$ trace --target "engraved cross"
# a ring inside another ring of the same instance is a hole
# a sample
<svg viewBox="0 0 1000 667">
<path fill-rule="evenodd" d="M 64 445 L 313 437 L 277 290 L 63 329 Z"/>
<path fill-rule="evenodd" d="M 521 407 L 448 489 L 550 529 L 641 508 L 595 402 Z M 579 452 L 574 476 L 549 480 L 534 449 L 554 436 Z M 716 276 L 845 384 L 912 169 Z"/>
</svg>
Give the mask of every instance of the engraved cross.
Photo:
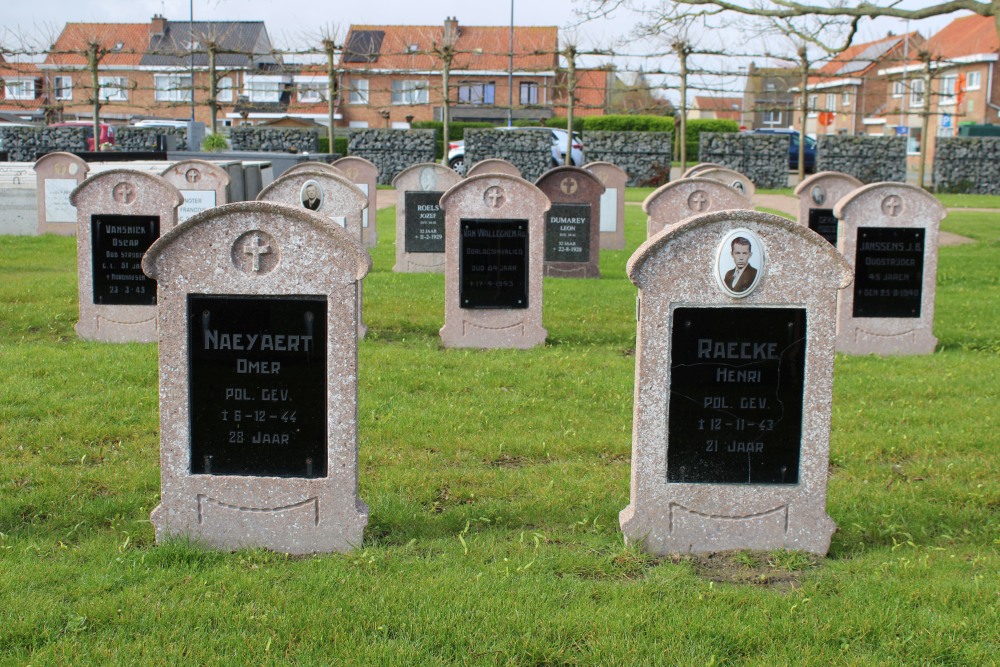
<svg viewBox="0 0 1000 667">
<path fill-rule="evenodd" d="M 689 204 L 692 209 L 700 212 L 704 210 L 708 202 L 708 198 L 704 192 L 700 191 L 696 191 L 689 197 Z"/>
<path fill-rule="evenodd" d="M 491 208 L 499 208 L 503 200 L 503 194 L 499 187 L 493 187 L 486 191 L 485 195 Z"/>
<path fill-rule="evenodd" d="M 260 271 L 260 256 L 271 252 L 269 245 L 261 245 L 261 239 L 259 234 L 254 234 L 252 241 L 252 246 L 249 240 L 244 249 L 245 254 L 253 254 L 253 263 L 252 267 L 253 271 L 258 272 Z"/>
<path fill-rule="evenodd" d="M 883 209 L 889 216 L 894 217 L 898 215 L 902 206 L 902 202 L 898 196 L 893 195 L 885 199 L 883 203 Z"/>
</svg>

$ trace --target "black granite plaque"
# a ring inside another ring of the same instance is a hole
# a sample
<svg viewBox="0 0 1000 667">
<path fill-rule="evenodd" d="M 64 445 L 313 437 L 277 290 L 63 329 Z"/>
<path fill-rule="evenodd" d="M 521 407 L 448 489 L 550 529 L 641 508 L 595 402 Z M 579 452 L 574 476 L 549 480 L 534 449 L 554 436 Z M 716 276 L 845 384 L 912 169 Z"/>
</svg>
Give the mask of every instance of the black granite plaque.
<svg viewBox="0 0 1000 667">
<path fill-rule="evenodd" d="M 836 247 L 838 236 L 838 220 L 834 215 L 832 209 L 814 208 L 809 209 L 808 222 L 809 228 L 825 238 L 831 244 Z"/>
<path fill-rule="evenodd" d="M 590 262 L 591 205 L 584 204 L 553 203 L 546 217 L 545 252 L 545 261 L 554 262 Z"/>
<path fill-rule="evenodd" d="M 919 318 L 921 314 L 925 228 L 890 228 L 858 227 L 855 269 L 853 317 Z"/>
<path fill-rule="evenodd" d="M 667 467 L 668 482 L 731 484 L 798 484 L 799 475 L 806 340 L 806 310 L 799 308 L 676 308 L 672 317 Z"/>
<path fill-rule="evenodd" d="M 459 265 L 460 303 L 461 308 L 480 309 L 520 309 L 528 307 L 529 231 L 529 220 L 489 220 L 461 219 L 460 224 L 460 261 Z"/>
<path fill-rule="evenodd" d="M 145 275 L 141 268 L 141 260 L 146 251 L 159 236 L 159 216 L 92 215 L 91 220 L 93 303 L 99 305 L 157 305 L 156 282 Z"/>
<path fill-rule="evenodd" d="M 404 195 L 405 219 L 405 243 L 404 248 L 406 253 L 443 253 L 445 249 L 445 225 L 444 212 L 440 209 L 439 202 L 443 192 L 406 191 Z"/>
<path fill-rule="evenodd" d="M 325 477 L 327 473 L 327 306 L 324 296 L 254 296 L 188 295 L 189 404 L 191 425 L 191 473 L 196 474 L 294 477 Z"/>
</svg>

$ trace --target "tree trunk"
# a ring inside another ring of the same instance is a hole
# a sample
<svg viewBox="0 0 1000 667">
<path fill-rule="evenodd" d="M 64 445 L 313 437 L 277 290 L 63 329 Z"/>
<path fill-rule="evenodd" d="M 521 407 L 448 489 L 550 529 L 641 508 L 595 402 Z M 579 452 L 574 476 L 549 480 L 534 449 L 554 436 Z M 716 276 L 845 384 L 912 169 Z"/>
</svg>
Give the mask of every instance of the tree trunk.
<svg viewBox="0 0 1000 667">
<path fill-rule="evenodd" d="M 453 56 L 449 53 L 445 53 L 442 59 L 442 151 L 442 165 L 447 166 L 449 162 L 448 158 L 450 137 L 450 68 Z M 470 165 L 466 162 L 465 166 L 466 170 Z"/>
<path fill-rule="evenodd" d="M 570 165 L 573 163 L 572 156 L 573 134 L 576 80 L 575 69 L 575 61 L 576 51 L 574 47 L 569 47 L 566 52 L 568 64 L 567 91 L 567 99 L 568 103 L 567 114 L 567 141 L 564 165 Z"/>
<path fill-rule="evenodd" d="M 806 132 L 808 109 L 808 90 L 809 62 L 804 47 L 800 52 L 800 90 L 802 91 L 800 107 L 801 117 L 801 125 L 799 133 L 798 158 L 798 166 L 797 175 L 800 183 L 805 178 L 805 154 Z"/>
<path fill-rule="evenodd" d="M 327 88 L 328 141 L 328 153 L 334 153 L 335 137 L 334 125 L 335 121 L 335 95 L 337 88 L 337 73 L 335 67 L 335 44 L 331 41 L 327 39 L 324 43 L 324 48 L 327 59 L 327 73 L 328 77 Z"/>
<path fill-rule="evenodd" d="M 93 128 L 93 151 L 100 151 L 100 122 L 99 118 L 100 104 L 100 95 L 101 89 L 98 68 L 100 58 L 99 53 L 99 45 L 95 43 L 91 43 L 88 47 L 87 54 L 88 67 L 90 71 L 92 80 Z"/>
<path fill-rule="evenodd" d="M 211 123 L 211 134 L 217 133 L 217 121 L 218 111 L 217 96 L 218 74 L 216 68 L 216 57 L 217 45 L 213 42 L 208 45 L 209 67 L 209 91 L 208 102 L 210 107 Z M 189 147 L 189 150 L 197 150 L 197 147 Z M 194 83 L 192 79 L 192 96 L 194 89 Z"/>
<path fill-rule="evenodd" d="M 680 137 L 679 142 L 681 169 L 682 175 L 687 169 L 687 156 L 686 127 L 687 104 L 686 100 L 687 94 L 687 83 L 688 73 L 687 64 L 688 50 L 686 47 L 678 48 L 678 53 L 680 60 L 680 101 L 679 130 Z"/>
<path fill-rule="evenodd" d="M 930 58 L 924 62 L 924 70 L 922 78 L 924 83 L 923 106 L 921 112 L 921 137 L 919 151 L 918 180 L 918 186 L 924 188 L 926 164 L 930 142 L 929 131 L 931 111 L 930 107 L 932 98 L 931 91 L 931 83 L 932 79 Z"/>
</svg>

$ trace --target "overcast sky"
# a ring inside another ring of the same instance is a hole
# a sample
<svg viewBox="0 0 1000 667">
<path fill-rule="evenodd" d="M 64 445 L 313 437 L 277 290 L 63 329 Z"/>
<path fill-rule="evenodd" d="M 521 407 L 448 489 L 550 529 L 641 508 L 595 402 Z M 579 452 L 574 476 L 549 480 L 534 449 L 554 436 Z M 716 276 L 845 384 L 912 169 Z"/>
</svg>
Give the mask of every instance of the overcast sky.
<svg viewBox="0 0 1000 667">
<path fill-rule="evenodd" d="M 194 20 L 229 20 L 264 21 L 273 44 L 280 49 L 313 46 L 322 27 L 340 27 L 342 36 L 350 24 L 440 25 L 447 16 L 455 16 L 461 25 L 509 25 L 511 14 L 511 0 L 460 2 L 453 0 L 366 0 L 361 2 L 318 0 L 194 0 Z M 154 14 L 161 13 L 171 20 L 188 20 L 190 0 L 0 0 L 1 46 L 16 48 L 18 30 L 30 34 L 57 35 L 66 22 L 148 22 Z M 570 33 L 564 31 L 576 24 L 573 41 L 583 50 L 609 47 L 615 39 L 629 34 L 636 21 L 636 16 L 621 11 L 611 18 L 582 23 L 573 10 L 583 6 L 581 0 L 513 0 L 515 25 L 554 25 L 564 30 L 561 37 L 564 43 Z M 868 41 L 882 37 L 890 30 L 898 34 L 906 30 L 906 22 L 885 19 L 864 24 L 856 41 Z M 669 61 L 631 60 L 617 59 L 619 70 L 673 71 L 674 67 Z M 910 29 L 920 29 L 926 37 L 960 14 L 911 24 Z M 662 45 L 641 44 L 633 41 L 617 52 L 644 53 L 664 49 Z M 743 87 L 742 80 L 736 75 L 706 86 L 737 90 Z M 581 66 L 597 66 L 609 61 L 608 57 L 592 57 L 581 62 Z M 717 66 L 735 74 L 744 65 L 731 60 Z M 721 42 L 745 47 L 746 37 L 738 34 Z M 903 0 L 902 6 L 914 7 L 925 5 L 928 0 Z"/>
</svg>

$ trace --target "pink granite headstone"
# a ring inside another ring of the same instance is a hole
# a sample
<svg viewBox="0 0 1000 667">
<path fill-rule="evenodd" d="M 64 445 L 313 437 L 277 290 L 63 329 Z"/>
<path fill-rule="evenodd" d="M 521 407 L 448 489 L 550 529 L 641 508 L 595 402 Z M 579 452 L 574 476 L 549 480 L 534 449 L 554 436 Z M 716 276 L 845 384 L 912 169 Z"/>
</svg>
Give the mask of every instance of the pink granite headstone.
<svg viewBox="0 0 1000 667">
<path fill-rule="evenodd" d="M 228 203 L 227 194 L 230 181 L 229 173 L 223 168 L 204 160 L 191 159 L 177 162 L 163 171 L 161 176 L 181 191 L 184 201 L 178 211 L 178 222 L 183 222 L 197 213 L 213 207 Z"/>
<path fill-rule="evenodd" d="M 861 182 L 852 176 L 838 172 L 827 171 L 814 174 L 802 181 L 793 192 L 799 198 L 799 208 L 798 223 L 808 227 L 825 238 L 836 248 L 838 244 L 838 222 L 833 213 L 834 207 L 838 201 L 854 190 L 862 186 Z"/>
<path fill-rule="evenodd" d="M 503 348 L 530 348 L 544 343 L 548 332 L 542 327 L 542 278 L 545 216 L 550 204 L 548 198 L 536 187 L 523 179 L 503 174 L 485 174 L 467 178 L 447 191 L 439 202 L 445 213 L 445 321 L 440 333 L 444 347 Z"/>
<path fill-rule="evenodd" d="M 551 205 L 546 217 L 544 275 L 552 277 L 581 278 L 599 278 L 601 203 L 605 188 L 595 175 L 581 167 L 564 166 L 551 169 L 538 178 L 535 185 L 550 199 Z"/>
<path fill-rule="evenodd" d="M 666 229 L 670 229 L 689 217 L 722 210 L 739 209 L 753 209 L 752 204 L 749 198 L 742 195 L 732 188 L 716 180 L 695 177 L 673 181 L 662 186 L 646 197 L 642 205 L 643 210 L 647 215 L 647 234 L 649 238 Z"/>
<path fill-rule="evenodd" d="M 835 525 L 826 512 L 837 292 L 851 282 L 850 268 L 836 250 L 816 234 L 784 218 L 754 211 L 728 210 L 695 217 L 644 242 L 627 263 L 628 276 L 639 289 L 630 505 L 619 514 L 626 540 L 655 553 L 790 549 L 826 554 Z"/>
<path fill-rule="evenodd" d="M 120 169 L 114 169 L 99 173 L 87 179 L 71 193 L 70 202 L 77 209 L 77 240 L 79 319 L 75 329 L 82 339 L 109 342 L 152 342 L 157 340 L 156 318 L 157 284 L 143 273 L 140 264 L 143 255 L 156 239 L 175 227 L 178 206 L 183 202 L 181 193 L 161 177 L 149 172 Z"/>
<path fill-rule="evenodd" d="M 840 293 L 837 351 L 849 354 L 873 354 L 900 355 L 933 353 L 937 342 L 933 329 L 936 291 L 939 227 L 947 212 L 940 202 L 921 188 L 901 183 L 888 182 L 871 184 L 855 190 L 837 202 L 833 213 L 840 221 L 839 250 L 855 271 L 854 287 Z"/>
<path fill-rule="evenodd" d="M 445 227 L 444 212 L 438 204 L 444 192 L 461 181 L 462 177 L 452 170 L 442 165 L 434 163 L 420 163 L 409 167 L 398 174 L 393 180 L 392 185 L 396 192 L 396 262 L 392 271 L 410 273 L 433 272 L 445 272 Z"/>
<path fill-rule="evenodd" d="M 509 161 L 499 158 L 487 158 L 472 165 L 466 172 L 466 177 L 484 174 L 506 174 L 520 178 L 522 175 L 518 167 Z"/>
<path fill-rule="evenodd" d="M 143 258 L 143 270 L 159 283 L 159 366 L 161 501 L 151 515 L 158 543 L 171 538 L 189 539 L 218 549 L 265 548 L 290 554 L 347 551 L 360 545 L 369 510 L 358 494 L 358 447 L 357 284 L 371 268 L 370 257 L 350 233 L 323 215 L 306 209 L 264 202 L 240 202 L 202 212 L 162 237 Z"/>
<path fill-rule="evenodd" d="M 377 206 L 377 185 L 379 174 L 377 166 L 368 160 L 355 156 L 347 156 L 333 162 L 332 166 L 338 169 L 353 183 L 359 187 L 368 199 L 368 207 L 363 211 L 362 218 L 363 239 L 365 247 L 376 247 L 378 238 L 376 222 Z"/>
<path fill-rule="evenodd" d="M 735 189 L 738 193 L 750 199 L 752 198 L 756 190 L 754 183 L 746 176 L 738 171 L 723 167 L 714 167 L 700 170 L 696 172 L 696 177 L 716 180 Z"/>
<path fill-rule="evenodd" d="M 38 219 L 37 234 L 51 233 L 61 235 L 72 235 L 76 233 L 77 213 L 70 201 L 70 196 L 74 189 L 87 178 L 89 168 L 86 162 L 74 154 L 62 152 L 53 152 L 42 157 L 33 165 L 36 173 Z"/>
<path fill-rule="evenodd" d="M 625 190 L 628 179 L 628 173 L 616 165 L 609 162 L 592 162 L 584 165 L 584 169 L 592 173 L 605 186 L 605 192 L 601 195 L 600 210 L 600 249 L 617 250 L 625 249 L 624 224 L 625 202 Z"/>
</svg>

